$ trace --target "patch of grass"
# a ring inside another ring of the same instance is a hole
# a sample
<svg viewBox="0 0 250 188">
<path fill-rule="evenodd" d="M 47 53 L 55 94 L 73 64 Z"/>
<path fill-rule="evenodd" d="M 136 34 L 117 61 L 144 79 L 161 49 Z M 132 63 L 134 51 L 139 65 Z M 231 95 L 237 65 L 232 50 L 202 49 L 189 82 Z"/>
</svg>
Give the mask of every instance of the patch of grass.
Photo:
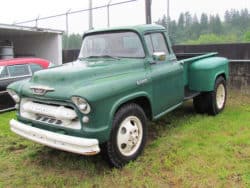
<svg viewBox="0 0 250 188">
<path fill-rule="evenodd" d="M 143 154 L 134 162 L 132 162 L 122 169 L 111 169 L 100 156 L 86 157 L 52 149 L 26 140 L 10 132 L 8 124 L 9 120 L 15 116 L 15 112 L 0 114 L 0 187 L 112 187 L 116 186 L 121 187 L 226 187 L 250 187 L 250 96 L 241 94 L 237 92 L 231 92 L 228 101 L 225 111 L 216 117 L 196 114 L 190 101 L 186 102 L 183 107 L 167 115 L 160 120 L 150 124 L 149 131 L 149 140 Z"/>
</svg>

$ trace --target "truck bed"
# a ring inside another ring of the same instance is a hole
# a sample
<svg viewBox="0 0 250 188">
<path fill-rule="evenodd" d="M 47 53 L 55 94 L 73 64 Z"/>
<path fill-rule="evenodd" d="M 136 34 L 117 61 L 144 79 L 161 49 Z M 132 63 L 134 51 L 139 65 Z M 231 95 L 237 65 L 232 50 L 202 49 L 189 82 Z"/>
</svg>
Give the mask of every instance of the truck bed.
<svg viewBox="0 0 250 188">
<path fill-rule="evenodd" d="M 208 53 L 177 53 L 175 54 L 177 59 L 178 60 L 182 60 L 191 58 L 204 55 Z"/>
<path fill-rule="evenodd" d="M 176 56 L 178 61 L 182 61 L 184 65 L 184 82 L 185 90 L 184 99 L 187 100 L 191 99 L 200 94 L 200 92 L 199 91 L 195 91 L 191 89 L 190 89 L 189 85 L 189 81 L 191 77 L 189 70 L 190 65 L 194 62 L 207 58 L 216 56 L 219 53 L 177 53 Z"/>
<path fill-rule="evenodd" d="M 209 53 L 176 53 L 176 57 L 178 61 L 181 60 L 183 60 L 185 62 L 191 62 L 205 58 L 212 57 L 218 55 L 218 53 L 216 52 L 211 52 Z"/>
</svg>

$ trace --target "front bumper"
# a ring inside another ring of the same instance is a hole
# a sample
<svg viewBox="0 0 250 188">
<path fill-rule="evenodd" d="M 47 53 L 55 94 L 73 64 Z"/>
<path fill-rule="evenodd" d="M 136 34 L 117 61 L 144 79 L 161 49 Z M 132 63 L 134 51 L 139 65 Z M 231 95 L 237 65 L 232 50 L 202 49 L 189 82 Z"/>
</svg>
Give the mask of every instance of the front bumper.
<svg viewBox="0 0 250 188">
<path fill-rule="evenodd" d="M 53 148 L 83 155 L 94 155 L 100 152 L 99 143 L 97 139 L 90 139 L 71 136 L 61 134 L 52 132 L 29 126 L 16 120 L 12 119 L 10 122 L 10 126 L 12 131 L 17 134 L 23 137 L 33 141 Z"/>
</svg>

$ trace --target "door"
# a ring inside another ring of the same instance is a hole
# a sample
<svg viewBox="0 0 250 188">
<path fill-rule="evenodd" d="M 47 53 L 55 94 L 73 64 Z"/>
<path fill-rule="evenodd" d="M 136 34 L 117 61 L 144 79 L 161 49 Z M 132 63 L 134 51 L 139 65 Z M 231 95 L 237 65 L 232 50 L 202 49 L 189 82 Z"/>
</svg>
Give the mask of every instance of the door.
<svg viewBox="0 0 250 188">
<path fill-rule="evenodd" d="M 182 102 L 184 97 L 183 74 L 183 66 L 177 62 L 175 56 L 170 54 L 169 50 L 164 33 L 160 32 L 155 33 L 151 33 L 145 35 L 146 44 L 149 52 L 151 61 L 150 66 L 150 72 L 152 81 L 153 101 L 153 106 L 155 114 L 153 115 L 157 115 Z M 160 52 L 166 54 L 166 58 L 162 61 L 155 61 L 153 58 L 153 54 L 156 52 Z"/>
</svg>

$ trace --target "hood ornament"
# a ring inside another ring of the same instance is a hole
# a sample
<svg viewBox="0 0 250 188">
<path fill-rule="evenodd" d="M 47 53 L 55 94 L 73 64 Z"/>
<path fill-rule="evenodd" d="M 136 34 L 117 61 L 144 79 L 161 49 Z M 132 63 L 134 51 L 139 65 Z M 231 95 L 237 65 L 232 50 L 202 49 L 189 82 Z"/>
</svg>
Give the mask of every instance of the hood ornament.
<svg viewBox="0 0 250 188">
<path fill-rule="evenodd" d="M 40 95 L 44 95 L 48 92 L 51 92 L 55 90 L 56 89 L 46 86 L 31 86 L 30 89 L 32 90 L 33 94 Z"/>
</svg>

